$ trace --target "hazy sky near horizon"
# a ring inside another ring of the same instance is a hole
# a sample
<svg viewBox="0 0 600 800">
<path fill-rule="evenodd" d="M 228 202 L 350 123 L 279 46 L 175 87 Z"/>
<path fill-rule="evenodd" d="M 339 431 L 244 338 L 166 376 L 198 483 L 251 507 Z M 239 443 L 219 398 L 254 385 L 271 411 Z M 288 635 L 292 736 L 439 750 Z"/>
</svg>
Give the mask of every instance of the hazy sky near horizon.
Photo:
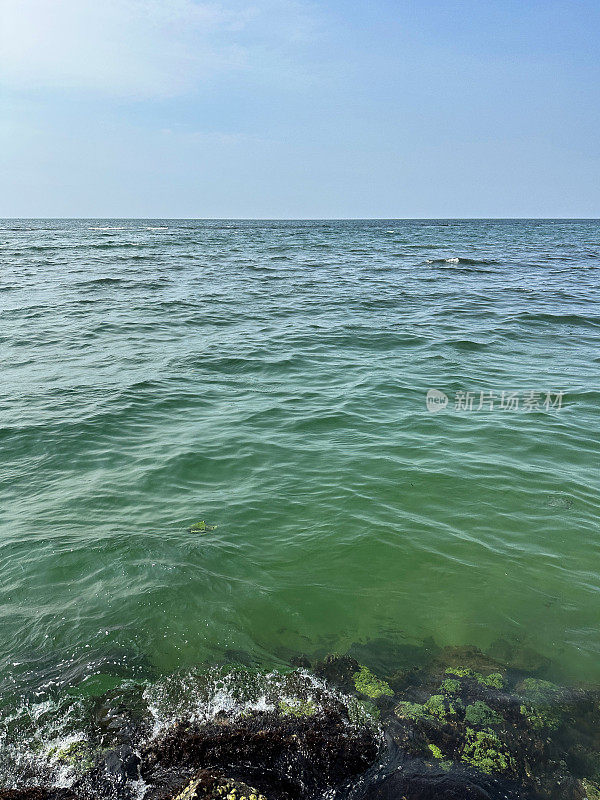
<svg viewBox="0 0 600 800">
<path fill-rule="evenodd" d="M 317 3 L 300 0 L 52 0 L 0 0 L 0 216 L 195 217 L 428 217 L 548 216 L 600 217 L 600 2 L 596 0 L 409 0 L 323 0 Z"/>
</svg>

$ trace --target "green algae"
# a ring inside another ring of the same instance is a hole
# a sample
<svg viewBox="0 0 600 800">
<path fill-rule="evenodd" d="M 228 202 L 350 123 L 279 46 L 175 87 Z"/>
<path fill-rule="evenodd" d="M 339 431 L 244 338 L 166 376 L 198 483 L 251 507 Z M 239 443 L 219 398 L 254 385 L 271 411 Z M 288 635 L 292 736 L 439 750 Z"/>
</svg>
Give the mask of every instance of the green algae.
<svg viewBox="0 0 600 800">
<path fill-rule="evenodd" d="M 562 718 L 561 711 L 555 707 L 562 697 L 562 693 L 559 687 L 548 681 L 532 678 L 525 678 L 517 688 L 518 693 L 528 701 L 520 706 L 520 711 L 534 730 L 546 729 L 551 730 L 556 730 L 562 725 Z"/>
<path fill-rule="evenodd" d="M 518 693 L 526 698 L 530 704 L 538 706 L 548 706 L 556 703 L 561 699 L 562 693 L 558 686 L 548 681 L 534 678 L 525 678 L 517 688 Z"/>
<path fill-rule="evenodd" d="M 473 767 L 488 774 L 507 772 L 512 766 L 512 758 L 497 735 L 490 730 L 476 731 L 467 727 L 464 747 L 461 760 Z"/>
<path fill-rule="evenodd" d="M 476 681 L 480 684 L 489 688 L 501 689 L 505 687 L 506 683 L 504 676 L 500 672 L 496 672 L 485 675 L 470 668 L 457 666 L 458 667 L 449 667 L 445 670 L 447 674 L 455 676 L 459 678 L 468 678 Z"/>
<path fill-rule="evenodd" d="M 86 741 L 78 740 L 61 747 L 52 747 L 47 751 L 47 755 L 50 759 L 77 769 L 80 772 L 90 770 L 94 763 L 94 760 L 91 751 Z"/>
<path fill-rule="evenodd" d="M 351 698 L 347 706 L 348 716 L 351 722 L 357 725 L 371 725 L 377 721 L 380 717 L 380 711 L 374 703 L 356 698 Z"/>
<path fill-rule="evenodd" d="M 552 730 L 557 730 L 560 726 L 562 721 L 559 712 L 548 708 L 527 706 L 523 704 L 520 707 L 520 713 L 523 715 L 534 730 L 541 730 L 545 729 Z"/>
<path fill-rule="evenodd" d="M 432 695 L 427 701 L 424 706 L 425 710 L 429 715 L 441 720 L 456 716 L 464 708 L 460 699 L 450 699 L 442 695 Z"/>
<path fill-rule="evenodd" d="M 424 704 L 414 703 L 406 701 L 402 701 L 396 706 L 395 711 L 396 716 L 414 721 L 423 720 L 435 720 L 443 722 L 447 721 L 449 718 L 456 717 L 461 709 L 462 705 L 459 700 L 449 700 L 445 695 L 432 695 Z"/>
<path fill-rule="evenodd" d="M 448 701 L 444 695 L 432 695 L 426 702 L 424 706 L 426 713 L 438 719 L 443 720 L 449 715 L 452 715 L 456 713 L 453 705 Z"/>
<path fill-rule="evenodd" d="M 586 794 L 585 796 L 585 800 L 600 800 L 600 786 L 585 778 L 581 780 L 581 785 Z"/>
<path fill-rule="evenodd" d="M 441 760 L 444 758 L 443 754 L 440 748 L 436 745 L 432 743 L 428 743 L 428 747 L 435 759 Z"/>
<path fill-rule="evenodd" d="M 180 793 L 175 796 L 173 800 L 200 800 L 201 797 L 205 800 L 243 800 L 265 800 L 267 799 L 254 788 L 242 782 L 229 780 L 223 782 L 218 785 L 208 789 L 199 776 L 191 780 Z"/>
<path fill-rule="evenodd" d="M 445 694 L 449 694 L 450 695 L 458 693 L 460 691 L 461 685 L 460 681 L 455 679 L 447 678 L 442 683 L 440 686 L 440 690 Z"/>
<path fill-rule="evenodd" d="M 467 706 L 465 712 L 465 721 L 470 724 L 479 727 L 488 727 L 501 724 L 504 721 L 502 716 L 496 712 L 485 703 L 481 701 L 477 701 Z"/>
<path fill-rule="evenodd" d="M 458 677 L 475 677 L 477 674 L 471 668 L 455 667 L 448 667 L 445 671 L 447 674 L 454 675 Z"/>
<path fill-rule="evenodd" d="M 365 666 L 361 665 L 359 671 L 353 674 L 353 681 L 357 691 L 373 699 L 376 699 L 383 696 L 392 696 L 394 693 L 389 684 L 383 680 L 379 679 Z"/>
<path fill-rule="evenodd" d="M 291 716 L 296 718 L 314 716 L 317 711 L 317 705 L 311 700 L 304 700 L 296 698 L 288 702 L 283 700 L 279 701 L 278 706 L 279 713 L 284 716 Z"/>
<path fill-rule="evenodd" d="M 492 673 L 486 676 L 480 675 L 477 676 L 477 681 L 482 685 L 490 688 L 501 689 L 505 688 L 506 682 L 504 677 L 501 673 L 497 672 L 498 673 Z"/>
<path fill-rule="evenodd" d="M 402 719 L 403 718 L 418 721 L 429 717 L 424 705 L 407 701 L 402 701 L 396 706 L 395 711 L 396 716 Z"/>
</svg>

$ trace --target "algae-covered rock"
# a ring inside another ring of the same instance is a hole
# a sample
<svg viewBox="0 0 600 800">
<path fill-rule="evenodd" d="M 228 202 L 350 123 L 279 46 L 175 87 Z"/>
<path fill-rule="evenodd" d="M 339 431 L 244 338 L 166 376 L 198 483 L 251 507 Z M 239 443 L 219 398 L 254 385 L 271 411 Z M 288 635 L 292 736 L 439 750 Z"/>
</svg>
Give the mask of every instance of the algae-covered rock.
<svg viewBox="0 0 600 800">
<path fill-rule="evenodd" d="M 179 791 L 173 796 L 171 800 L 266 800 L 265 796 L 253 787 L 241 781 L 229 778 L 220 773 L 209 770 L 201 770 Z"/>
<path fill-rule="evenodd" d="M 506 681 L 502 673 L 496 672 L 497 673 L 492 673 L 486 676 L 480 675 L 477 678 L 478 682 L 484 686 L 491 688 L 498 689 L 502 689 L 506 686 Z"/>
<path fill-rule="evenodd" d="M 446 667 L 446 674 L 453 675 L 459 677 L 475 677 L 477 673 L 475 673 L 471 668 L 465 667 L 461 667 L 458 666 L 454 667 Z"/>
<path fill-rule="evenodd" d="M 304 700 L 299 698 L 295 698 L 290 700 L 281 700 L 278 704 L 278 709 L 279 713 L 285 716 L 301 717 L 306 716 L 311 716 L 317 713 L 317 707 L 313 700 Z"/>
<path fill-rule="evenodd" d="M 381 713 L 378 707 L 372 702 L 355 698 L 350 698 L 347 705 L 348 715 L 349 719 L 353 724 L 360 725 L 373 725 L 380 717 Z"/>
<path fill-rule="evenodd" d="M 372 699 L 376 699 L 385 696 L 392 696 L 394 693 L 389 684 L 386 682 L 377 678 L 366 666 L 362 665 L 358 671 L 353 674 L 353 679 L 356 690 Z"/>
<path fill-rule="evenodd" d="M 469 667 L 454 666 L 446 668 L 446 674 L 460 678 L 467 678 L 476 681 L 483 686 L 495 689 L 502 689 L 506 684 L 503 674 L 499 672 L 494 672 L 489 674 L 485 674 L 476 671 Z"/>
<path fill-rule="evenodd" d="M 516 688 L 517 692 L 524 697 L 533 705 L 542 706 L 549 706 L 560 702 L 565 693 L 555 684 L 549 681 L 532 678 L 525 678 Z"/>
<path fill-rule="evenodd" d="M 425 708 L 424 704 L 413 703 L 408 701 L 402 701 L 395 707 L 394 711 L 397 717 L 401 719 L 407 719 L 416 721 L 427 718 L 428 714 Z"/>
<path fill-rule="evenodd" d="M 415 721 L 424 720 L 444 722 L 456 717 L 460 712 L 462 708 L 461 700 L 453 699 L 443 695 L 431 695 L 426 702 L 422 704 L 405 701 L 400 702 L 394 709 L 395 715 L 399 718 L 409 719 Z"/>
<path fill-rule="evenodd" d="M 465 721 L 468 723 L 477 727 L 489 727 L 502 724 L 504 721 L 503 717 L 492 709 L 482 701 L 476 701 L 465 708 Z"/>
<path fill-rule="evenodd" d="M 450 695 L 455 694 L 460 691 L 461 687 L 460 681 L 451 678 L 447 678 L 441 683 L 440 687 L 440 691 L 446 694 Z"/>
<path fill-rule="evenodd" d="M 532 728 L 539 731 L 546 729 L 553 731 L 557 730 L 561 724 L 561 717 L 560 712 L 548 708 L 527 706 L 523 704 L 520 707 L 520 713 L 527 721 Z"/>
<path fill-rule="evenodd" d="M 556 730 L 562 725 L 562 713 L 560 705 L 565 698 L 564 693 L 557 685 L 548 681 L 532 678 L 526 678 L 516 687 L 518 692 L 527 702 L 520 704 L 520 712 L 534 730 Z"/>
<path fill-rule="evenodd" d="M 508 771 L 512 765 L 512 760 L 510 754 L 497 735 L 490 731 L 477 731 L 467 728 L 464 749 L 461 757 L 462 761 L 477 769 L 489 774 L 496 772 L 502 773 Z"/>
<path fill-rule="evenodd" d="M 581 787 L 585 796 L 585 800 L 600 800 L 600 786 L 592 781 L 585 779 L 580 781 Z"/>
<path fill-rule="evenodd" d="M 443 695 L 436 694 L 430 697 L 424 705 L 425 712 L 430 716 L 442 720 L 455 716 L 460 710 L 461 704 L 459 700 L 451 699 Z"/>
<path fill-rule="evenodd" d="M 182 681 L 166 678 L 159 693 L 143 693 L 157 719 L 174 721 L 154 739 L 148 725 L 118 725 L 119 738 L 133 730 L 133 747 L 124 745 L 110 751 L 102 750 L 112 738 L 108 726 L 117 718 L 130 716 L 121 709 L 123 687 L 113 687 L 102 697 L 91 696 L 81 699 L 94 711 L 89 729 L 91 745 L 80 739 L 47 751 L 46 772 L 73 774 L 62 765 L 76 768 L 91 754 L 95 765 L 73 784 L 71 800 L 133 800 L 140 786 L 145 786 L 144 800 L 309 800 L 325 796 L 355 800 L 551 800 L 600 800 L 600 690 L 567 690 L 545 680 L 512 671 L 504 673 L 471 648 L 467 661 L 460 663 L 454 650 L 450 661 L 443 663 L 438 652 L 409 671 L 402 662 L 403 680 L 394 680 L 395 666 L 377 675 L 348 656 L 332 656 L 318 662 L 312 675 L 307 657 L 302 660 L 302 669 L 266 673 L 256 669 L 223 666 L 198 670 Z M 17 800 L 55 800 L 45 793 Z M 213 711 L 215 696 L 221 710 Z M 130 697 L 139 701 L 137 689 Z"/>
</svg>

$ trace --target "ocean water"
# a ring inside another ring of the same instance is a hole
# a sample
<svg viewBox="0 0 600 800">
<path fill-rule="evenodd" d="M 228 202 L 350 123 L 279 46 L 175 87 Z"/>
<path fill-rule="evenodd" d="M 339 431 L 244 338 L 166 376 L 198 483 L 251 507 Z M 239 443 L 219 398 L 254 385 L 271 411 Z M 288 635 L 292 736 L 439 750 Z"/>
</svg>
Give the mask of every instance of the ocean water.
<svg viewBox="0 0 600 800">
<path fill-rule="evenodd" d="M 284 664 L 299 653 L 345 652 L 357 648 L 376 666 L 392 650 L 409 655 L 423 648 L 470 645 L 569 682 L 600 682 L 600 542 L 598 531 L 600 504 L 600 223 L 596 221 L 344 221 L 4 220 L 0 229 L 0 346 L 3 360 L 0 387 L 0 686 L 5 717 L 24 699 L 64 690 L 92 674 L 157 676 L 202 663 Z M 434 413 L 425 404 L 430 388 L 447 395 L 447 407 Z M 215 530 L 191 534 L 190 525 L 203 520 Z"/>
</svg>

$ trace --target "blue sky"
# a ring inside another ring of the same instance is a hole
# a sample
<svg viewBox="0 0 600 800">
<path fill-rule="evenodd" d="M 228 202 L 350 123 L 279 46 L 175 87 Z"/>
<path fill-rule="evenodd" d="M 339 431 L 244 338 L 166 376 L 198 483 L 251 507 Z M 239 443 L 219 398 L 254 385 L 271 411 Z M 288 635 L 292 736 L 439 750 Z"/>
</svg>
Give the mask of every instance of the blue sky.
<svg viewBox="0 0 600 800">
<path fill-rule="evenodd" d="M 600 1 L 546 0 L 381 1 L 225 0 L 220 3 L 171 0 L 0 0 L 1 175 L 0 216 L 292 217 L 600 217 Z"/>
</svg>

